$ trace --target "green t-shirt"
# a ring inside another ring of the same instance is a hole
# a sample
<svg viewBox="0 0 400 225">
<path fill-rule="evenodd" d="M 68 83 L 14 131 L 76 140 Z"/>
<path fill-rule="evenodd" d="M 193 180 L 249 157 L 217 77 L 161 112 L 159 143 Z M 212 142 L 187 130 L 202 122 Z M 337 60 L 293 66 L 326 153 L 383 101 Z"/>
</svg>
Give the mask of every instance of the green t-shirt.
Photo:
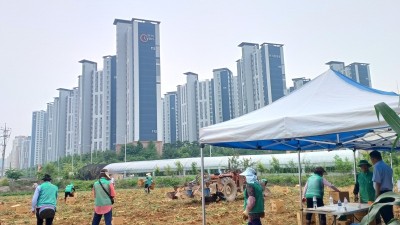
<svg viewBox="0 0 400 225">
<path fill-rule="evenodd" d="M 374 201 L 375 199 L 375 190 L 374 190 L 372 178 L 373 174 L 373 173 L 369 171 L 366 173 L 362 172 L 357 175 L 357 179 L 356 182 L 358 183 L 359 187 L 359 191 L 360 199 L 362 203 L 368 203 L 368 201 Z"/>
</svg>

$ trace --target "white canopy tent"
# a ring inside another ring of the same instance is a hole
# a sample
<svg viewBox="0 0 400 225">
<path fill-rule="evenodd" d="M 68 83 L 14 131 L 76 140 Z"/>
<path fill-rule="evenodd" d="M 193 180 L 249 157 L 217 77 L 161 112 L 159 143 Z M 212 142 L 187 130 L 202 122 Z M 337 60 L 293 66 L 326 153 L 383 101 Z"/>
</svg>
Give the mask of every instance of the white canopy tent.
<svg viewBox="0 0 400 225">
<path fill-rule="evenodd" d="M 200 142 L 203 148 L 205 144 L 228 147 L 264 150 L 275 150 L 279 151 L 290 150 L 297 150 L 300 166 L 300 151 L 323 149 L 333 150 L 341 148 L 362 149 L 390 150 L 395 136 L 384 121 L 379 122 L 373 105 L 384 101 L 397 112 L 400 112 L 399 97 L 396 93 L 381 91 L 366 87 L 335 71 L 328 70 L 295 92 L 267 106 L 237 118 L 221 123 L 200 129 Z M 203 224 L 205 224 L 205 204 L 203 200 Z M 299 174 L 299 183 L 301 187 L 301 174 Z"/>
</svg>

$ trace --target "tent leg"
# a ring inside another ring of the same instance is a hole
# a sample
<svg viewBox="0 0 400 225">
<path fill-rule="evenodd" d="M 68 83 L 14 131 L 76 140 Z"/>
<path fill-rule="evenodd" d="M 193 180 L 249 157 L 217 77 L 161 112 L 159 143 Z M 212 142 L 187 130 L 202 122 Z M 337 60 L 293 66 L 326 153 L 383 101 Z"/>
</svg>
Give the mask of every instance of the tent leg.
<svg viewBox="0 0 400 225">
<path fill-rule="evenodd" d="M 298 176 L 299 181 L 299 185 L 300 201 L 299 200 L 300 204 L 300 209 L 303 210 L 302 197 L 303 197 L 302 190 L 301 175 L 301 168 L 300 153 L 301 150 L 298 150 L 298 170 L 299 178 Z"/>
<path fill-rule="evenodd" d="M 392 151 L 390 151 L 390 164 L 393 171 L 393 164 Z M 392 179 L 393 189 L 392 191 L 394 191 L 394 183 L 395 185 L 394 181 L 394 177 L 392 175 Z"/>
<path fill-rule="evenodd" d="M 355 184 L 357 180 L 356 162 L 356 154 L 355 156 L 356 149 L 354 149 L 353 152 L 353 159 L 354 161 L 353 166 L 354 178 Z"/>
<path fill-rule="evenodd" d="M 206 225 L 206 219 L 205 202 L 205 198 L 204 175 L 204 158 L 203 154 L 204 144 L 201 144 L 201 152 L 200 150 L 201 156 L 201 180 L 202 198 L 202 225 Z"/>
</svg>

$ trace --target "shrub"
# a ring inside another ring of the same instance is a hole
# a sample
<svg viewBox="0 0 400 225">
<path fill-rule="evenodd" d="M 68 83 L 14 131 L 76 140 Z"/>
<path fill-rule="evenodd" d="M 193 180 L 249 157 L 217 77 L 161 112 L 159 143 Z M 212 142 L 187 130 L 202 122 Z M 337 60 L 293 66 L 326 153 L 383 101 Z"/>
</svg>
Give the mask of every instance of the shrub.
<svg viewBox="0 0 400 225">
<path fill-rule="evenodd" d="M 7 179 L 1 179 L 0 182 L 0 187 L 3 186 L 9 186 L 9 183 Z"/>
</svg>

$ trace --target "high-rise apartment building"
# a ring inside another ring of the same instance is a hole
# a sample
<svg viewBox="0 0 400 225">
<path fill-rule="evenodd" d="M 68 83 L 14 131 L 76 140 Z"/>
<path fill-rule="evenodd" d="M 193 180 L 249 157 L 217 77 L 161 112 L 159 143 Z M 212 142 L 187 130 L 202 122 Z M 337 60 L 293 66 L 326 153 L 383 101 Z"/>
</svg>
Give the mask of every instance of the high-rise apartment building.
<svg viewBox="0 0 400 225">
<path fill-rule="evenodd" d="M 329 69 L 331 69 L 338 72 L 343 74 L 357 82 L 363 85 L 368 87 L 372 87 L 370 72 L 368 63 L 361 63 L 355 62 L 350 64 L 346 66 L 344 62 L 335 61 L 331 61 L 325 64 L 331 68 Z"/>
<path fill-rule="evenodd" d="M 237 66 L 239 79 L 237 80 L 239 81 L 238 85 L 242 101 L 241 108 L 242 106 L 242 114 L 246 114 L 254 110 L 254 86 L 252 66 L 253 62 L 252 58 L 254 52 L 258 51 L 259 46 L 258 44 L 252 43 L 243 42 L 238 46 L 241 47 L 242 55 L 241 59 L 237 61 Z"/>
<path fill-rule="evenodd" d="M 44 162 L 48 162 L 55 161 L 55 157 L 54 153 L 53 148 L 55 148 L 55 141 L 56 129 L 55 124 L 56 126 L 55 120 L 55 116 L 56 112 L 55 107 L 55 103 L 53 102 L 49 102 L 51 103 L 47 103 L 46 116 L 47 114 L 46 121 L 46 129 L 47 133 L 45 134 L 46 138 L 45 144 L 44 161 Z"/>
<path fill-rule="evenodd" d="M 163 141 L 165 143 L 175 143 L 179 139 L 177 138 L 178 132 L 177 127 L 178 123 L 177 118 L 177 111 L 180 107 L 177 104 L 177 92 L 169 92 L 164 95 L 163 102 L 163 130 L 164 128 L 163 135 L 164 136 Z"/>
<path fill-rule="evenodd" d="M 197 93 L 196 89 L 198 80 L 198 74 L 190 72 L 184 73 L 186 76 L 186 84 L 177 86 L 177 95 L 179 108 L 178 117 L 178 126 L 179 132 L 178 140 L 183 141 L 187 141 L 192 142 L 198 140 L 198 136 L 197 109 L 197 103 L 196 99 Z"/>
<path fill-rule="evenodd" d="M 243 115 L 242 107 L 242 103 L 241 92 L 239 89 L 240 82 L 239 80 L 239 76 L 233 76 L 232 79 L 232 117 L 235 118 L 240 116 Z"/>
<path fill-rule="evenodd" d="M 299 89 L 307 83 L 311 81 L 311 79 L 303 77 L 299 78 L 293 78 L 292 80 L 293 82 L 293 86 L 288 89 L 288 93 L 292 93 L 294 91 Z"/>
<path fill-rule="evenodd" d="M 284 61 L 283 48 L 283 44 L 265 43 L 260 46 L 257 44 L 244 42 L 239 45 L 242 50 L 242 58 L 237 61 L 238 77 L 238 89 L 241 93 L 243 113 L 244 114 L 260 108 L 273 102 L 284 96 L 286 93 L 286 81 Z"/>
<path fill-rule="evenodd" d="M 29 155 L 30 155 L 29 167 L 45 164 L 46 141 L 47 137 L 46 138 L 47 132 L 47 115 L 46 111 L 42 110 L 40 111 L 34 111 L 32 114 L 32 119 L 31 142 L 31 148 L 30 146 L 31 151 Z"/>
<path fill-rule="evenodd" d="M 16 136 L 13 141 L 12 149 L 10 154 L 9 157 L 10 168 L 17 169 L 25 169 L 29 167 L 30 157 L 30 137 L 28 136 Z"/>
<path fill-rule="evenodd" d="M 126 20 L 116 19 L 113 24 L 116 25 L 117 47 L 116 57 L 117 69 L 117 94 L 116 113 L 117 117 L 116 130 L 116 139 L 117 144 L 123 144 L 127 135 L 127 142 L 140 141 L 162 141 L 162 113 L 160 67 L 160 50 L 159 27 L 160 22 L 133 18 L 132 20 Z"/>
<path fill-rule="evenodd" d="M 79 130 L 78 153 L 83 154 L 91 152 L 91 142 L 92 138 L 91 134 L 92 128 L 92 111 L 93 101 L 92 97 L 93 77 L 97 70 L 97 63 L 87 60 L 78 61 L 82 64 L 82 74 L 79 78 Z"/>
<path fill-rule="evenodd" d="M 105 149 L 103 145 L 104 143 L 105 137 L 103 137 L 103 122 L 105 119 L 105 115 L 103 107 L 104 88 L 103 85 L 104 81 L 103 76 L 103 71 L 97 71 L 93 73 L 92 82 L 92 127 L 91 134 L 92 138 L 91 145 L 91 151 L 95 152 L 96 151 Z"/>
<path fill-rule="evenodd" d="M 80 107 L 79 100 L 79 94 L 80 92 L 78 87 L 74 87 L 69 93 L 69 95 L 67 98 L 67 106 L 66 139 L 66 155 L 71 155 L 78 154 L 79 138 L 79 105 Z"/>
<path fill-rule="evenodd" d="M 103 59 L 103 104 L 102 102 L 103 108 L 102 112 L 103 114 L 103 120 L 102 129 L 103 133 L 102 135 L 103 139 L 101 149 L 104 150 L 115 150 L 116 144 L 116 120 L 117 122 L 116 113 L 116 92 L 117 88 L 116 84 L 117 80 L 116 73 L 116 56 L 104 56 Z"/>
<path fill-rule="evenodd" d="M 214 113 L 215 115 L 214 96 L 214 83 L 213 79 L 209 80 L 207 79 L 205 80 L 196 82 L 196 91 L 197 113 L 197 127 L 198 129 L 215 124 L 215 118 Z"/>
<path fill-rule="evenodd" d="M 233 90 L 234 85 L 232 73 L 229 69 L 225 68 L 215 69 L 213 70 L 214 98 L 214 103 L 215 107 L 214 113 L 215 119 L 215 123 L 220 123 L 232 119 L 234 116 L 234 104 L 233 95 L 238 93 Z"/>
<path fill-rule="evenodd" d="M 365 63 L 359 63 L 355 62 L 350 64 L 345 67 L 345 71 L 346 75 L 355 81 L 365 86 L 370 87 L 372 86 L 371 81 L 369 66 L 369 64 Z"/>
</svg>

